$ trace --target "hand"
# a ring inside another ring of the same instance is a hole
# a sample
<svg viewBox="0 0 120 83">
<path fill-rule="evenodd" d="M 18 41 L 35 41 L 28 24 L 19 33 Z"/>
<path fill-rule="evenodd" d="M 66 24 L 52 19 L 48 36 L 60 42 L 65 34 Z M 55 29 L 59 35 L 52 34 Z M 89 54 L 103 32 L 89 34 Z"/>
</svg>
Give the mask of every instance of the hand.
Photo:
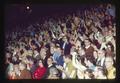
<svg viewBox="0 0 120 83">
<path fill-rule="evenodd" d="M 77 53 L 75 52 L 71 52 L 72 57 L 73 56 L 77 55 Z"/>
</svg>

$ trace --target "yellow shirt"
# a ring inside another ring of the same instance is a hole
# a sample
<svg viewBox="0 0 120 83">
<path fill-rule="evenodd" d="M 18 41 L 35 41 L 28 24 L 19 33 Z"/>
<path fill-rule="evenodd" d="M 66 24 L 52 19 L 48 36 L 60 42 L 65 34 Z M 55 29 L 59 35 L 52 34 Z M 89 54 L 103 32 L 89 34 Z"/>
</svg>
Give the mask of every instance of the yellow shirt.
<svg viewBox="0 0 120 83">
<path fill-rule="evenodd" d="M 72 61 L 67 64 L 68 72 L 70 73 L 70 77 L 74 79 L 75 77 L 76 79 L 77 72 L 75 68 L 72 63 Z M 73 74 L 72 75 L 72 73 L 73 73 Z"/>
<path fill-rule="evenodd" d="M 116 70 L 115 67 L 112 67 L 107 70 L 108 72 L 107 78 L 110 79 L 115 79 Z"/>
</svg>

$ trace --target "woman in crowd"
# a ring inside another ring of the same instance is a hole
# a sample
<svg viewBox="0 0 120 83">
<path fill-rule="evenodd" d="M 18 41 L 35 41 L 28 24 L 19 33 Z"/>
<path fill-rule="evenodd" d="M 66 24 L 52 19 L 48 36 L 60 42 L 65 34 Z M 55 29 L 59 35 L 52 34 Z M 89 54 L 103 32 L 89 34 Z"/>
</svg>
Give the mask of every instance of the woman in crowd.
<svg viewBox="0 0 120 83">
<path fill-rule="evenodd" d="M 46 67 L 45 69 L 44 64 L 42 60 L 39 60 L 38 63 L 38 67 L 35 71 L 33 75 L 33 79 L 42 79 L 44 76 L 46 72 Z"/>
</svg>

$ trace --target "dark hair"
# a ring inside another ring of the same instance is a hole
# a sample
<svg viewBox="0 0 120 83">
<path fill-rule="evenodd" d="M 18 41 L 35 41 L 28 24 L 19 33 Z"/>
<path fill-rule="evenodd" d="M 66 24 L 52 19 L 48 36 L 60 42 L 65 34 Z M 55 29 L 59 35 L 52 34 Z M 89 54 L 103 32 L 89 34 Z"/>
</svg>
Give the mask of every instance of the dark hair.
<svg viewBox="0 0 120 83">
<path fill-rule="evenodd" d="M 107 46 L 110 45 L 111 46 L 111 50 L 114 51 L 114 47 L 112 43 L 110 41 L 109 43 L 108 41 Z"/>
<path fill-rule="evenodd" d="M 24 52 L 24 50 L 22 48 L 20 51 L 21 56 Z"/>
<path fill-rule="evenodd" d="M 65 58 L 68 58 L 72 60 L 72 55 L 66 55 Z"/>
<path fill-rule="evenodd" d="M 84 55 L 80 57 L 81 61 L 81 64 L 85 66 L 87 65 L 84 63 L 85 59 L 85 56 Z"/>
<path fill-rule="evenodd" d="M 43 65 L 45 65 L 44 61 L 42 59 L 38 59 L 40 60 L 37 60 L 37 67 L 39 65 L 39 61 L 41 61 Z"/>
<path fill-rule="evenodd" d="M 88 38 L 83 41 L 87 40 L 91 43 L 93 42 Z"/>
</svg>

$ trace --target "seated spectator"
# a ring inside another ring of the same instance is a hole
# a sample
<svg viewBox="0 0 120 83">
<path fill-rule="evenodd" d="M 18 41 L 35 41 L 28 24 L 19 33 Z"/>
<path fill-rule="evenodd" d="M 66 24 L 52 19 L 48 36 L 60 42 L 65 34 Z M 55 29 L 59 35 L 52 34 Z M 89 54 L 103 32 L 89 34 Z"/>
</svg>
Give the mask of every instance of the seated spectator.
<svg viewBox="0 0 120 83">
<path fill-rule="evenodd" d="M 84 62 L 81 57 L 81 59 L 78 60 L 80 61 L 77 60 L 78 56 L 76 52 L 74 52 L 70 54 L 72 54 L 72 62 L 74 67 L 77 68 L 77 75 L 78 79 L 84 79 L 84 72 L 87 68 L 88 67 L 84 67 L 86 66 L 81 63 L 85 63 Z"/>
<path fill-rule="evenodd" d="M 50 70 L 51 68 L 55 68 L 55 64 L 53 62 L 53 58 L 51 57 L 50 56 L 47 60 L 47 62 L 48 66 L 44 77 L 47 78 L 48 78 L 48 77 L 50 74 Z"/>
<path fill-rule="evenodd" d="M 66 36 L 65 38 L 64 36 L 63 40 L 64 42 L 62 48 L 64 51 L 64 55 L 69 55 L 70 54 L 70 50 L 72 46 L 71 45 L 71 44 Z"/>
<path fill-rule="evenodd" d="M 11 63 L 10 63 L 7 68 L 6 73 L 7 76 L 5 76 L 9 79 L 14 79 L 15 75 L 14 70 L 14 65 Z"/>
<path fill-rule="evenodd" d="M 37 66 L 33 57 L 28 57 L 27 70 L 29 70 L 31 74 L 32 75 L 33 75 L 37 67 Z"/>
<path fill-rule="evenodd" d="M 105 60 L 105 51 L 103 50 L 99 50 L 98 53 L 98 58 L 96 62 L 96 65 L 100 66 L 104 66 Z"/>
<path fill-rule="evenodd" d="M 94 75 L 96 79 L 106 79 L 105 71 L 104 71 L 102 67 L 98 66 L 97 66 L 94 72 Z"/>
<path fill-rule="evenodd" d="M 58 69 L 62 71 L 62 79 L 75 79 L 76 77 L 76 70 L 72 63 L 72 56 L 70 55 L 66 56 L 64 56 L 64 60 L 65 62 L 62 68 L 62 66 L 57 66 Z"/>
<path fill-rule="evenodd" d="M 53 66 L 50 70 L 50 73 L 47 79 L 59 79 L 60 78 L 59 75 L 59 71 L 54 67 Z"/>
<path fill-rule="evenodd" d="M 64 61 L 63 60 L 63 56 L 61 50 L 59 46 L 57 46 L 54 53 L 53 54 L 53 59 L 55 64 L 56 62 L 56 65 L 60 65 L 63 66 Z M 59 45 L 59 44 L 58 43 L 58 45 Z"/>
<path fill-rule="evenodd" d="M 94 50 L 93 55 L 95 59 L 95 62 L 97 62 L 98 56 L 98 51 L 96 50 Z M 97 65 L 97 64 L 96 63 L 96 65 Z"/>
<path fill-rule="evenodd" d="M 105 60 L 105 66 L 107 70 L 107 78 L 110 79 L 115 79 L 116 73 L 115 75 L 116 70 L 114 66 L 113 67 L 114 62 L 113 64 L 113 58 L 111 57 L 106 57 Z"/>
<path fill-rule="evenodd" d="M 19 65 L 20 73 L 20 75 L 18 79 L 31 79 L 32 77 L 30 71 L 27 70 L 26 65 L 26 64 L 21 62 Z"/>
<path fill-rule="evenodd" d="M 114 46 L 110 43 L 109 43 L 105 46 L 107 46 L 106 51 L 106 56 L 114 57 L 114 52 L 113 54 L 114 50 Z"/>
<path fill-rule="evenodd" d="M 14 64 L 14 69 L 15 75 L 14 79 L 19 79 L 20 75 L 20 71 L 19 66 L 17 63 L 15 66 Z"/>
<path fill-rule="evenodd" d="M 85 46 L 85 52 L 86 58 L 93 57 L 94 48 L 91 46 L 91 43 L 89 39 L 85 39 L 87 40 L 84 40 Z"/>
<path fill-rule="evenodd" d="M 45 73 L 46 73 L 46 68 L 45 68 L 42 60 L 39 60 L 38 63 L 38 68 L 34 71 L 33 78 L 34 79 L 42 79 L 43 78 Z"/>
</svg>

